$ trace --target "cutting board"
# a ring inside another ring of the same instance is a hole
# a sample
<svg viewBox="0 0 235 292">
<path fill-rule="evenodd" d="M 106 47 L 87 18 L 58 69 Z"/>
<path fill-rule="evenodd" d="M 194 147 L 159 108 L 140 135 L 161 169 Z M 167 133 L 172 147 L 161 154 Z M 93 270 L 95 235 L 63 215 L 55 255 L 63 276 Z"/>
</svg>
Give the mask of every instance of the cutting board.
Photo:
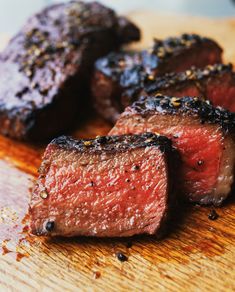
<svg viewBox="0 0 235 292">
<path fill-rule="evenodd" d="M 152 237 L 141 237 L 129 239 L 106 239 L 82 238 L 46 240 L 30 236 L 27 231 L 27 209 L 31 187 L 37 175 L 37 171 L 45 145 L 38 146 L 21 143 L 0 136 L 0 239 L 2 243 L 0 259 L 0 291 L 124 291 L 128 290 L 149 291 L 235 291 L 235 196 L 231 196 L 224 206 L 216 209 L 219 217 L 215 222 L 208 219 L 211 208 L 187 205 L 183 205 L 178 211 L 177 220 L 171 224 L 168 235 L 162 241 Z M 160 15 L 149 12 L 135 12 L 129 16 L 140 25 L 143 31 L 143 41 L 136 47 L 145 47 L 150 45 L 152 37 L 160 38 L 185 32 L 194 32 L 213 37 L 222 44 L 225 50 L 224 59 L 231 62 L 235 61 L 235 46 L 234 42 L 235 28 L 235 20 L 213 20 L 175 15 Z M 72 135 L 76 137 L 93 137 L 107 133 L 110 126 L 100 119 L 95 117 L 91 117 Z M 120 262 L 115 255 L 119 251 L 125 254 L 129 259 L 125 262 Z M 0 41 L 3 47 L 4 42 Z"/>
</svg>

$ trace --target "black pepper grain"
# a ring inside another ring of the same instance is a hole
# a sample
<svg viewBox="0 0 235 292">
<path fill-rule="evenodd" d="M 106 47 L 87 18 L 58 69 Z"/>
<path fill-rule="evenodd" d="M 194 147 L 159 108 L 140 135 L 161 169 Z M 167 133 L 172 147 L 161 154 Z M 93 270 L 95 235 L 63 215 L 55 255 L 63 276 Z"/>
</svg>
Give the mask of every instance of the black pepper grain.
<svg viewBox="0 0 235 292">
<path fill-rule="evenodd" d="M 121 252 L 117 252 L 116 255 L 117 259 L 122 262 L 124 262 L 128 260 L 128 257 Z"/>
<path fill-rule="evenodd" d="M 200 166 L 204 164 L 204 161 L 202 160 L 198 160 L 197 162 L 198 166 Z"/>
<path fill-rule="evenodd" d="M 53 230 L 55 226 L 55 223 L 53 221 L 49 221 L 47 222 L 45 227 L 48 232 L 54 231 Z"/>
<path fill-rule="evenodd" d="M 133 167 L 133 170 L 139 170 L 140 168 L 140 166 L 136 165 Z"/>
<path fill-rule="evenodd" d="M 215 210 L 213 209 L 212 209 L 209 214 L 208 216 L 208 220 L 209 219 L 213 221 L 216 220 L 219 216 Z"/>
</svg>

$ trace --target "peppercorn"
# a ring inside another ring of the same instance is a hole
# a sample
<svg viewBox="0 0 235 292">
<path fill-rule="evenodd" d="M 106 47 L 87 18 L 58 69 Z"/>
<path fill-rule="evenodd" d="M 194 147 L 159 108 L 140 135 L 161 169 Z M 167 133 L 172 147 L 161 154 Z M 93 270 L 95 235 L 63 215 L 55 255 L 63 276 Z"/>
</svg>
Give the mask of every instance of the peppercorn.
<svg viewBox="0 0 235 292">
<path fill-rule="evenodd" d="M 213 209 L 212 209 L 209 214 L 208 216 L 208 220 L 209 219 L 213 221 L 216 220 L 219 216 L 215 210 Z"/>
<path fill-rule="evenodd" d="M 54 221 L 49 221 L 47 222 L 45 227 L 48 232 L 54 231 L 53 230 L 55 226 L 55 225 Z"/>
<path fill-rule="evenodd" d="M 133 170 L 139 170 L 140 168 L 140 166 L 136 165 L 133 167 Z"/>
<path fill-rule="evenodd" d="M 122 253 L 121 252 L 117 252 L 116 255 L 117 259 L 122 262 L 124 262 L 128 260 L 128 257 Z"/>
</svg>

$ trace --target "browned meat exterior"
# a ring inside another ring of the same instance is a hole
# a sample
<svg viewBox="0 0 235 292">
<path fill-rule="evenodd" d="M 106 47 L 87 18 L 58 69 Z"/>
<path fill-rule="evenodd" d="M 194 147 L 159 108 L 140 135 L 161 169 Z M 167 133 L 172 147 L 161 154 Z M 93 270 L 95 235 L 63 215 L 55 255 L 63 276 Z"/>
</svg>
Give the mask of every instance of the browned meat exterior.
<svg viewBox="0 0 235 292">
<path fill-rule="evenodd" d="M 209 65 L 201 69 L 193 67 L 184 72 L 176 73 L 169 73 L 155 79 L 149 78 L 146 75 L 146 79 L 143 84 L 138 85 L 129 89 L 124 92 L 121 98 L 121 101 L 123 108 L 122 112 L 126 107 L 139 99 L 139 97 L 146 96 L 153 96 L 159 93 L 166 95 L 173 95 L 178 97 L 191 96 L 197 96 L 211 101 L 214 105 L 223 107 L 235 113 L 235 75 L 232 69 L 232 64 L 225 65 L 223 64 L 216 64 L 214 65 Z"/>
<path fill-rule="evenodd" d="M 96 59 L 119 47 L 124 42 L 128 42 L 139 39 L 139 30 L 131 23 L 117 17 L 114 11 L 96 2 L 85 3 L 78 1 L 72 1 L 65 4 L 58 4 L 49 7 L 29 19 L 20 32 L 13 38 L 0 56 L 0 133 L 18 139 L 42 140 L 58 134 L 69 128 L 74 121 L 84 110 L 83 105 L 89 96 L 88 86 L 93 65 Z"/>
<path fill-rule="evenodd" d="M 144 82 L 126 90 L 121 97 L 122 111 L 123 112 L 125 108 L 143 96 L 153 96 L 159 93 L 166 95 L 181 97 L 188 96 L 197 96 L 211 101 L 214 106 L 221 106 L 235 113 L 235 75 L 231 64 L 226 65 L 222 64 L 216 64 L 214 65 L 208 65 L 202 69 L 193 67 L 184 72 L 176 73 L 172 72 L 164 75 L 164 76 L 152 79 L 151 75 L 146 75 Z"/>
<path fill-rule="evenodd" d="M 110 135 L 131 134 L 138 134 L 148 132 L 159 133 L 166 136 L 171 139 L 181 155 L 182 163 L 182 172 L 177 169 L 175 174 L 179 179 L 178 183 L 182 193 L 189 201 L 196 202 L 203 204 L 209 204 L 220 205 L 229 194 L 234 180 L 235 147 L 234 143 L 235 115 L 219 107 L 213 107 L 210 102 L 188 97 L 180 98 L 158 95 L 151 98 L 146 98 L 141 101 L 136 102 L 122 114 L 114 127 L 110 132 Z"/>
<path fill-rule="evenodd" d="M 152 50 L 136 53 L 112 53 L 105 57 L 100 59 L 96 63 L 94 76 L 92 82 L 92 89 L 94 105 L 99 114 L 109 121 L 115 122 L 122 111 L 124 102 L 121 97 L 124 91 L 139 86 L 143 88 L 145 83 L 146 79 L 154 79 L 157 77 L 169 72 L 181 72 L 186 70 L 193 66 L 201 68 L 209 64 L 221 63 L 221 56 L 222 50 L 215 42 L 210 39 L 194 35 L 185 34 L 177 38 L 174 37 L 163 40 L 155 40 Z"/>
<path fill-rule="evenodd" d="M 76 236 L 80 235 L 89 236 L 109 237 L 130 236 L 137 234 L 159 234 L 168 216 L 169 207 L 174 198 L 171 192 L 171 178 L 169 178 L 170 163 L 174 163 L 175 154 L 171 146 L 171 141 L 164 137 L 148 133 L 140 135 L 130 135 L 107 137 L 101 137 L 91 140 L 81 140 L 77 141 L 64 136 L 56 139 L 50 143 L 45 152 L 39 172 L 39 178 L 33 193 L 30 205 L 31 229 L 32 233 L 37 235 L 60 236 Z"/>
</svg>

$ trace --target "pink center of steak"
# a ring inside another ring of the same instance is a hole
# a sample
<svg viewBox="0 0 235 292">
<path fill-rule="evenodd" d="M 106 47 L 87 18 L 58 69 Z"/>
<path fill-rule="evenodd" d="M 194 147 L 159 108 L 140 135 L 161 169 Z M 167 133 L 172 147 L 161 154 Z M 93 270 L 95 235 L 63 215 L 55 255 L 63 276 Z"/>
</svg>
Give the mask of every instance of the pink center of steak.
<svg viewBox="0 0 235 292">
<path fill-rule="evenodd" d="M 214 82 L 209 82 L 208 86 L 207 84 L 206 94 L 212 102 L 214 106 L 220 106 L 225 108 L 232 112 L 235 112 L 235 85 L 234 76 L 232 79 L 230 75 L 225 75 L 222 80 L 218 80 Z"/>
<path fill-rule="evenodd" d="M 197 122 L 190 122 L 190 119 L 182 119 L 172 116 L 162 116 L 154 115 L 147 118 L 141 118 L 138 116 L 130 117 L 130 120 L 126 117 L 121 118 L 117 123 L 115 127 L 111 130 L 110 135 L 123 134 L 136 134 L 148 132 L 158 133 L 172 139 L 174 145 L 179 150 L 183 162 L 181 175 L 178 170 L 180 189 L 184 191 L 191 200 L 197 200 L 206 195 L 212 193 L 216 187 L 220 169 L 222 152 L 223 150 L 223 138 L 220 129 L 216 126 L 208 125 L 204 127 Z"/>
<path fill-rule="evenodd" d="M 221 133 L 214 132 L 210 130 L 204 128 L 200 126 L 196 127 L 191 128 L 186 127 L 177 133 L 180 138 L 175 138 L 169 134 L 169 137 L 173 138 L 173 142 L 182 155 L 181 155 L 183 163 L 182 175 L 184 182 L 181 182 L 184 184 L 185 192 L 194 196 L 204 196 L 211 193 L 216 186 L 220 168 L 221 155 L 223 146 Z"/>
<path fill-rule="evenodd" d="M 45 170 L 45 178 L 41 178 L 34 192 L 32 214 L 35 218 L 32 229 L 41 230 L 45 225 L 45 221 L 51 220 L 55 222 L 55 233 L 62 234 L 66 236 L 77 235 L 120 236 L 127 236 L 140 233 L 154 233 L 159 226 L 165 214 L 167 206 L 167 194 L 168 190 L 167 173 L 167 169 L 164 155 L 157 147 L 140 148 L 125 152 L 106 154 L 108 153 L 98 154 L 79 153 L 76 151 L 68 151 L 57 149 L 55 145 L 51 145 L 47 151 L 50 161 L 45 161 L 46 165 Z M 42 189 L 46 189 L 49 197 L 43 201 L 40 197 L 40 193 Z"/>
</svg>

